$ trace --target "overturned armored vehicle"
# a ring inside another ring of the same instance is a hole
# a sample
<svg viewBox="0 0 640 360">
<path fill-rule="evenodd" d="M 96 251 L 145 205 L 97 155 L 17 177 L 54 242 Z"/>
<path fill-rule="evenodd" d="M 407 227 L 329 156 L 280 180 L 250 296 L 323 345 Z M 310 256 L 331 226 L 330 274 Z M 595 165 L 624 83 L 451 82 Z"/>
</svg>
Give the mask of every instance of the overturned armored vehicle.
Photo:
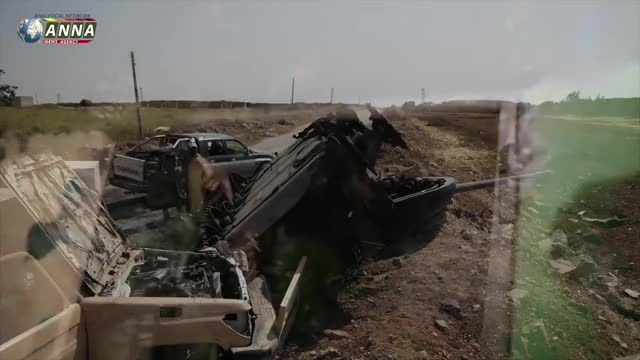
<svg viewBox="0 0 640 360">
<path fill-rule="evenodd" d="M 202 238 L 203 242 L 211 244 L 223 239 L 232 244 L 248 235 L 255 237 L 267 236 L 285 222 L 292 223 L 287 227 L 294 228 L 298 218 L 308 228 L 303 232 L 328 231 L 335 227 L 341 234 L 346 230 L 356 243 L 378 241 L 381 245 L 388 244 L 391 233 L 418 221 L 427 222 L 445 209 L 454 193 L 493 186 L 496 182 L 535 175 L 526 175 L 460 184 L 452 177 L 427 177 L 381 176 L 374 166 L 383 143 L 404 148 L 408 147 L 401 136 L 381 114 L 374 109 L 370 109 L 372 115 L 362 121 L 355 112 L 348 110 L 329 115 L 317 120 L 295 136 L 297 140 L 254 178 L 248 180 L 232 175 L 231 182 L 234 194 L 232 201 L 221 193 L 205 198 Z M 321 225 L 317 230 L 309 226 L 315 222 Z M 337 224 L 344 223 L 346 229 Z"/>
<path fill-rule="evenodd" d="M 336 279 L 341 277 L 367 254 L 388 254 L 406 233 L 428 225 L 437 230 L 442 214 L 455 193 L 492 186 L 497 182 L 513 178 L 506 178 L 460 184 L 453 177 L 383 177 L 376 171 L 375 164 L 383 143 L 399 147 L 408 147 L 401 136 L 382 115 L 373 108 L 367 119 L 360 119 L 356 113 L 348 110 L 328 115 L 314 122 L 296 136 L 297 140 L 254 178 L 247 180 L 232 176 L 233 199 L 223 195 L 222 188 L 207 197 L 200 218 L 202 244 L 213 244 L 222 240 L 232 245 L 245 243 L 248 238 L 256 238 L 261 251 L 256 261 L 270 283 L 276 300 L 287 284 L 277 277 L 292 271 L 301 256 L 308 256 L 299 319 L 298 334 L 304 330 L 321 330 L 324 326 L 313 316 L 327 317 L 335 314 L 329 310 L 310 309 L 312 300 L 318 306 L 330 306 L 335 297 Z"/>
</svg>

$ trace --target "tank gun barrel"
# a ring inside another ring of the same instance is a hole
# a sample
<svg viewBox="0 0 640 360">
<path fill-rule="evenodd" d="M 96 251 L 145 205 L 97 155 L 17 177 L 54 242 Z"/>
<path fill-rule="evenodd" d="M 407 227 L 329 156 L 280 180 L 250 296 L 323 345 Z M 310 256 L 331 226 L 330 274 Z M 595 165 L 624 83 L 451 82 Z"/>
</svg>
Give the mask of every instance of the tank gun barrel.
<svg viewBox="0 0 640 360">
<path fill-rule="evenodd" d="M 493 186 L 498 183 L 510 180 L 523 179 L 535 177 L 542 175 L 552 173 L 551 169 L 542 171 L 526 174 L 503 177 L 486 180 L 475 181 L 456 184 L 455 188 L 453 193 L 457 193 L 471 191 L 489 187 Z"/>
</svg>

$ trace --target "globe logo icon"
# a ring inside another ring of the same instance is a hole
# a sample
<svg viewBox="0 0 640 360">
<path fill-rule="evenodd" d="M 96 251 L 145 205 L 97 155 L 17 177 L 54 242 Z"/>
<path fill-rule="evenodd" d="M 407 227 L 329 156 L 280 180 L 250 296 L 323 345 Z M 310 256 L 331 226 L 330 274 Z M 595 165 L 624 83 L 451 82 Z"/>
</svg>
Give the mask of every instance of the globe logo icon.
<svg viewBox="0 0 640 360">
<path fill-rule="evenodd" d="M 34 43 L 38 41 L 42 36 L 43 30 L 43 26 L 38 18 L 32 18 L 28 19 L 24 19 L 20 21 L 17 28 L 17 32 L 20 38 L 24 41 L 28 43 Z"/>
</svg>

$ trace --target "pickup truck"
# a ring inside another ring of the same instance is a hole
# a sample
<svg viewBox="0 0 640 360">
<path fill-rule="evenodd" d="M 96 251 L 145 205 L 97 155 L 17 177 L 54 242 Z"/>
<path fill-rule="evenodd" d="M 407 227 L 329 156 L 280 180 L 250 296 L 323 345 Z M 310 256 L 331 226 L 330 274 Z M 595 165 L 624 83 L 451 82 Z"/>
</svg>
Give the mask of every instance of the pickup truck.
<svg viewBox="0 0 640 360">
<path fill-rule="evenodd" d="M 166 200 L 159 200 L 159 206 L 171 205 L 176 196 L 184 199 L 185 171 L 184 167 L 196 153 L 208 160 L 216 166 L 222 166 L 230 173 L 237 174 L 247 178 L 253 176 L 265 165 L 272 162 L 275 156 L 271 154 L 258 152 L 249 148 L 236 139 L 228 135 L 217 133 L 177 133 L 154 136 L 128 150 L 124 155 L 114 155 L 111 179 L 110 184 L 135 192 L 159 195 Z"/>
<path fill-rule="evenodd" d="M 4 160 L 0 166 L 0 188 L 6 187 L 13 195 L 4 205 L 1 224 L 11 224 L 12 231 L 3 226 L 0 250 L 0 320 L 0 359 L 104 360 L 117 359 L 231 359 L 234 354 L 238 356 L 253 354 L 259 358 L 270 357 L 280 349 L 293 323 L 293 316 L 298 308 L 301 279 L 307 258 L 302 257 L 279 304 L 272 303 L 267 280 L 262 274 L 248 271 L 258 264 L 241 249 L 221 246 L 194 248 L 190 251 L 144 248 L 131 243 L 118 228 L 95 192 L 89 189 L 61 158 L 50 154 L 20 155 Z"/>
</svg>

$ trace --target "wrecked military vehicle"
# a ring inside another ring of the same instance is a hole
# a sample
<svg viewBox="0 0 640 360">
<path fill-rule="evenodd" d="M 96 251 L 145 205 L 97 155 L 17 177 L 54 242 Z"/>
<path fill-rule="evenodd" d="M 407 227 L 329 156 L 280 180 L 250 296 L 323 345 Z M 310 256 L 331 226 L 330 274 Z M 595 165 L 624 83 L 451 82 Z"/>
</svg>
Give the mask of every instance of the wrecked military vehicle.
<svg viewBox="0 0 640 360">
<path fill-rule="evenodd" d="M 316 310 L 331 305 L 341 275 L 362 259 L 363 251 L 384 249 L 398 241 L 398 234 L 423 223 L 429 223 L 445 210 L 454 193 L 492 185 L 499 180 L 462 184 L 450 177 L 381 177 L 374 166 L 382 144 L 408 147 L 398 132 L 373 108 L 366 126 L 353 111 L 341 111 L 318 119 L 297 135 L 294 143 L 254 177 L 248 179 L 233 174 L 229 178 L 233 194 L 230 199 L 220 188 L 205 195 L 205 205 L 190 218 L 200 229 L 191 251 L 135 247 L 127 241 L 97 198 L 59 158 L 50 155 L 24 156 L 6 162 L 0 171 L 3 180 L 16 194 L 36 223 L 29 235 L 28 255 L 40 259 L 55 250 L 61 253 L 80 280 L 75 287 L 65 282 L 66 277 L 52 276 L 66 292 L 78 293 L 68 301 L 79 303 L 83 314 L 79 319 L 86 331 L 77 333 L 88 342 L 86 354 L 91 359 L 134 358 L 147 351 L 173 358 L 182 358 L 198 352 L 197 344 L 206 344 L 205 354 L 214 358 L 274 355 L 283 344 L 296 317 L 300 320 L 297 335 L 322 328 L 317 316 L 329 318 L 336 312 Z"/>
<path fill-rule="evenodd" d="M 383 144 L 404 148 L 408 147 L 402 137 L 384 117 L 374 109 L 370 109 L 369 126 L 359 119 L 355 112 L 348 110 L 330 114 L 315 121 L 297 135 L 295 142 L 253 179 L 231 178 L 234 191 L 233 203 L 222 195 L 209 197 L 201 217 L 201 242 L 207 244 L 225 241 L 232 245 L 245 242 L 248 237 L 257 239 L 260 251 L 256 260 L 271 287 L 275 299 L 287 286 L 279 277 L 293 270 L 300 256 L 308 256 L 299 319 L 297 333 L 322 330 L 324 321 L 335 314 L 335 290 L 347 271 L 354 270 L 359 262 L 368 255 L 386 255 L 402 248 L 402 237 L 418 230 L 437 231 L 442 222 L 442 215 L 455 193 L 493 186 L 496 182 L 520 177 L 513 177 L 459 184 L 453 177 L 426 177 L 416 178 L 391 176 L 383 177 L 376 171 L 375 164 Z"/>
<path fill-rule="evenodd" d="M 70 309 L 79 304 L 82 316 L 75 316 L 77 310 L 66 310 L 81 330 L 64 336 L 75 340 L 68 347 L 86 346 L 86 353 L 77 354 L 77 359 L 134 359 L 146 352 L 170 358 L 186 358 L 198 348 L 195 344 L 206 344 L 205 355 L 209 358 L 230 358 L 233 348 L 250 349 L 259 334 L 273 330 L 277 337 L 270 339 L 267 350 L 274 350 L 287 324 L 286 317 L 296 300 L 297 280 L 302 271 L 303 263 L 279 315 L 282 319 L 274 327 L 275 311 L 269 330 L 255 326 L 257 316 L 267 307 L 271 307 L 260 294 L 250 294 L 246 276 L 250 268 L 246 255 L 242 250 L 229 248 L 222 242 L 193 251 L 177 251 L 136 247 L 127 241 L 104 208 L 99 199 L 59 157 L 47 154 L 33 156 L 21 155 L 5 160 L 0 170 L 1 181 L 10 189 L 33 220 L 25 244 L 26 252 L 17 252 L 0 257 L 3 285 L 12 283 L 10 291 L 2 288 L 3 301 L 17 304 L 30 293 L 40 288 L 55 289 L 39 297 L 58 299 Z M 0 344 L 0 353 L 8 356 L 24 349 L 24 335 Z M 37 286 L 16 284 L 10 279 L 34 278 L 33 273 L 43 273 Z M 70 319 L 54 317 L 44 322 L 53 328 Z M 60 255 L 64 265 L 53 266 L 44 259 Z M 25 269 L 21 264 L 29 263 L 33 270 Z M 6 323 L 10 328 L 18 324 Z"/>
<path fill-rule="evenodd" d="M 348 110 L 330 114 L 313 122 L 296 136 L 297 140 L 290 147 L 252 179 L 231 176 L 235 194 L 233 204 L 223 196 L 211 197 L 206 206 L 203 234 L 203 241 L 211 244 L 223 239 L 232 244 L 247 234 L 257 238 L 272 231 L 295 212 L 298 218 L 306 217 L 305 224 L 314 219 L 319 219 L 324 229 L 334 226 L 332 222 L 335 217 L 341 217 L 347 220 L 354 243 L 379 241 L 382 246 L 392 240 L 388 235 L 417 222 L 427 222 L 446 208 L 451 198 L 455 193 L 493 186 L 496 182 L 538 175 L 533 174 L 466 183 L 459 183 L 453 177 L 419 177 L 393 176 L 382 177 L 374 166 L 383 144 L 405 148 L 409 147 L 400 135 L 378 110 L 370 108 L 370 126 L 365 126 L 354 111 Z M 364 233 L 358 231 L 364 223 L 375 230 Z M 305 202 L 311 199 L 315 201 L 305 207 Z M 307 207 L 313 210 L 302 215 Z"/>
</svg>

